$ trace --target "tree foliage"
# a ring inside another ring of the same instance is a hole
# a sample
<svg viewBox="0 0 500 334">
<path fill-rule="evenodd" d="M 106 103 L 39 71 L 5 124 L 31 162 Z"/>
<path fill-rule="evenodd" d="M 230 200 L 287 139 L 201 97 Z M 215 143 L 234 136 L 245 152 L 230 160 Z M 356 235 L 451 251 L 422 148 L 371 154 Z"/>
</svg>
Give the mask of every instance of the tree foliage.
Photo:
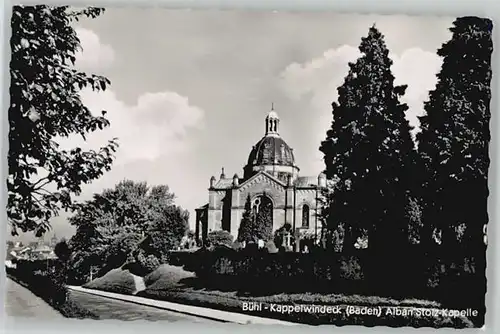
<svg viewBox="0 0 500 334">
<path fill-rule="evenodd" d="M 124 180 L 116 185 L 114 189 L 107 189 L 99 194 L 95 194 L 91 200 L 77 205 L 75 213 L 69 220 L 72 225 L 76 226 L 77 231 L 70 241 L 72 249 L 75 254 L 74 259 L 75 267 L 91 260 L 82 259 L 96 259 L 97 263 L 91 264 L 102 268 L 107 264 L 110 268 L 122 265 L 127 259 L 128 254 L 140 248 L 148 254 L 153 254 L 159 259 L 165 259 L 167 251 L 178 246 L 182 238 L 187 232 L 189 215 L 187 211 L 174 204 L 174 194 L 170 192 L 168 186 L 164 185 L 155 186 L 150 188 L 147 183 Z"/>
<path fill-rule="evenodd" d="M 103 111 L 101 116 L 94 116 L 81 100 L 80 91 L 87 87 L 95 91 L 104 91 L 110 83 L 108 79 L 102 76 L 81 72 L 74 67 L 77 52 L 82 48 L 72 23 L 82 17 L 95 18 L 104 11 L 100 8 L 89 8 L 79 11 L 71 11 L 68 6 L 54 7 L 43 5 L 35 6 L 14 6 L 11 22 L 12 36 L 10 40 L 11 52 L 10 73 L 11 79 L 10 92 L 9 121 L 8 192 L 7 211 L 12 234 L 17 235 L 19 230 L 24 232 L 33 231 L 40 237 L 50 227 L 49 220 L 62 209 L 70 209 L 72 205 L 72 195 L 80 194 L 82 184 L 88 183 L 100 177 L 105 171 L 110 169 L 117 144 L 114 139 L 106 146 L 97 151 L 85 151 L 79 148 L 63 151 L 55 140 L 77 134 L 85 138 L 90 134 L 109 125 Z"/>
<path fill-rule="evenodd" d="M 408 221 L 406 211 L 412 186 L 410 177 L 415 158 L 409 123 L 405 118 L 406 104 L 399 103 L 399 97 L 404 94 L 406 86 L 394 86 L 394 78 L 390 69 L 392 62 L 382 34 L 374 26 L 369 29 L 368 36 L 363 38 L 359 47 L 362 56 L 354 63 L 349 64 L 350 69 L 342 86 L 338 88 L 338 103 L 333 103 L 333 122 L 325 140 L 321 143 L 320 150 L 324 155 L 325 173 L 334 189 L 328 195 L 328 213 L 327 228 L 331 231 L 336 231 L 341 223 L 345 228 L 343 248 L 348 250 L 353 248 L 358 238 L 369 234 L 369 248 L 376 249 L 396 247 L 407 240 Z"/>
<path fill-rule="evenodd" d="M 453 34 L 451 39 L 438 50 L 438 55 L 443 58 L 442 68 L 438 75 L 438 82 L 425 105 L 425 115 L 420 118 L 422 132 L 417 136 L 419 152 L 422 160 L 424 217 L 426 229 L 423 238 L 428 242 L 432 240 L 431 234 L 440 233 L 442 244 L 453 249 L 461 244 L 465 247 L 483 248 L 483 226 L 488 223 L 487 208 L 488 187 L 487 180 L 489 164 L 488 147 L 490 139 L 489 122 L 491 117 L 489 104 L 491 97 L 490 85 L 491 77 L 492 31 L 492 21 L 475 17 L 463 17 L 456 20 L 451 30 Z"/>
</svg>

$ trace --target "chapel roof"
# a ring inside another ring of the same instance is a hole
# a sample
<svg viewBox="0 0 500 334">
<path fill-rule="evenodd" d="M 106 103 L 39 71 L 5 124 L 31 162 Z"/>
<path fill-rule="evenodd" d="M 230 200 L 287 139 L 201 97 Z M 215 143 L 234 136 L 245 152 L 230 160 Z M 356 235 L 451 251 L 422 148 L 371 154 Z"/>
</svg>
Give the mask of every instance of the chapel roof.
<svg viewBox="0 0 500 334">
<path fill-rule="evenodd" d="M 248 165 L 271 165 L 294 166 L 295 162 L 293 151 L 285 141 L 280 136 L 265 136 L 257 142 L 253 147 L 249 155 L 248 161 Z"/>
</svg>

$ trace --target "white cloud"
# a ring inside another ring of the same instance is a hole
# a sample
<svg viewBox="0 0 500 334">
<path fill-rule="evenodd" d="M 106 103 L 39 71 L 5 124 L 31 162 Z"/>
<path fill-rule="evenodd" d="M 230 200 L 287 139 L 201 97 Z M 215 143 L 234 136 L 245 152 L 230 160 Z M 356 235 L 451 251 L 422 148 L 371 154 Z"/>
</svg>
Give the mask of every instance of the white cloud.
<svg viewBox="0 0 500 334">
<path fill-rule="evenodd" d="M 101 110 L 106 110 L 106 117 L 110 122 L 110 126 L 101 131 L 90 134 L 86 142 L 74 136 L 60 143 L 66 147 L 73 147 L 77 146 L 94 149 L 106 144 L 107 140 L 117 137 L 120 145 L 117 156 L 116 164 L 122 164 L 136 160 L 153 160 L 161 157 L 183 152 L 189 149 L 189 140 L 188 133 L 190 129 L 201 127 L 204 111 L 200 108 L 189 104 L 189 99 L 174 92 L 144 93 L 139 97 L 134 105 L 128 105 L 118 99 L 112 91 L 107 91 L 98 93 L 85 89 L 82 93 L 82 101 L 95 115 L 100 114 Z"/>
<path fill-rule="evenodd" d="M 342 85 L 349 69 L 348 62 L 355 62 L 361 54 L 357 48 L 348 45 L 344 45 L 336 49 L 329 49 L 320 56 L 302 64 L 292 63 L 281 73 L 281 87 L 287 96 L 293 99 L 305 100 L 314 114 L 314 125 L 316 137 L 314 139 L 316 143 L 323 140 L 332 120 L 331 110 L 331 102 L 337 101 L 338 95 L 337 88 Z M 417 48 L 406 49 L 401 55 L 393 54 L 389 55 L 393 61 L 392 71 L 395 77 L 395 84 L 404 84 L 409 85 L 401 102 L 407 103 L 409 107 L 406 116 L 413 128 L 414 135 L 419 129 L 418 116 L 423 115 L 423 102 L 427 99 L 429 90 L 433 89 L 437 81 L 436 75 L 441 65 L 441 59 L 436 54 Z M 322 154 L 318 151 L 315 158 L 314 169 L 321 170 L 324 166 L 322 160 Z"/>
<path fill-rule="evenodd" d="M 90 69 L 103 68 L 107 67 L 113 63 L 115 59 L 115 53 L 112 47 L 109 45 L 102 43 L 98 35 L 91 30 L 80 28 L 75 28 L 77 35 L 80 40 L 82 49 L 76 56 L 76 67 L 83 69 Z"/>
<path fill-rule="evenodd" d="M 428 99 L 428 93 L 435 88 L 437 81 L 436 75 L 439 71 L 442 63 L 442 59 L 437 54 L 424 51 L 418 48 L 412 48 L 403 52 L 400 56 L 396 55 L 391 55 L 393 62 L 392 70 L 395 77 L 395 84 L 399 85 L 404 84 L 408 85 L 405 94 L 400 101 L 407 103 L 409 107 L 406 116 L 410 123 L 414 128 L 413 133 L 419 132 L 419 122 L 417 117 L 424 114 L 424 107 L 423 103 Z"/>
</svg>

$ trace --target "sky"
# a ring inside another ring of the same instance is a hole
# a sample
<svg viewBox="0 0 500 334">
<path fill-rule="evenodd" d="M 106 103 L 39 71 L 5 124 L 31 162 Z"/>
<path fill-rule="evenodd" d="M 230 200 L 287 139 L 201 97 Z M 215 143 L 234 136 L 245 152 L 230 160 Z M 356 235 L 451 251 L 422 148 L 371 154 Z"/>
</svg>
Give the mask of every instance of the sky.
<svg viewBox="0 0 500 334">
<path fill-rule="evenodd" d="M 408 88 L 402 100 L 410 106 L 406 117 L 418 132 L 418 116 L 423 114 L 423 103 L 436 83 L 436 76 L 442 61 L 436 54 L 437 49 L 451 37 L 450 28 L 455 18 L 427 16 L 423 17 L 338 14 L 331 12 L 306 12 L 203 10 L 122 7 L 108 8 L 99 18 L 80 21 L 75 27 L 84 50 L 77 57 L 77 67 L 88 72 L 105 75 L 111 82 L 110 89 L 102 93 L 82 91 L 83 102 L 96 114 L 105 109 L 111 125 L 107 130 L 92 134 L 85 143 L 76 137 L 66 141 L 62 145 L 98 148 L 114 137 L 118 137 L 120 145 L 112 170 L 91 184 L 84 186 L 80 199 L 86 199 L 124 179 L 147 182 L 152 185 L 167 184 L 177 196 L 176 203 L 189 210 L 194 225 L 195 209 L 208 201 L 209 180 L 212 175 L 218 178 L 223 166 L 227 176 L 241 175 L 252 146 L 264 135 L 264 119 L 273 104 L 280 118 L 280 134 L 293 149 L 302 176 L 316 176 L 323 168 L 322 157 L 318 149 L 332 120 L 331 103 L 337 99 L 337 91 L 348 71 L 348 63 L 356 60 L 361 39 L 373 24 L 383 33 L 393 62 L 392 70 L 398 84 L 407 84 Z M 70 237 L 75 230 L 67 222 L 67 214 L 62 214 L 52 220 L 53 230 L 46 236 Z M 30 233 L 19 238 L 25 240 L 32 238 Z"/>
</svg>

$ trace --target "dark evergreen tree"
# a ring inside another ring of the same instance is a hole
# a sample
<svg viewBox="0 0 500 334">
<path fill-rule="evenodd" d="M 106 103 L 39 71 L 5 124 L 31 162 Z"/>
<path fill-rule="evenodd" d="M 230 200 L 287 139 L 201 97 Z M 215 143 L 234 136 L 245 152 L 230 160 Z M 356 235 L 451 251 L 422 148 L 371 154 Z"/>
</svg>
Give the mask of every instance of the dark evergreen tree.
<svg viewBox="0 0 500 334">
<path fill-rule="evenodd" d="M 355 62 L 349 64 L 350 70 L 343 85 L 338 88 L 338 103 L 333 103 L 333 120 L 331 129 L 327 133 L 326 140 L 321 143 L 320 149 L 324 154 L 326 177 L 335 182 L 328 199 L 329 205 L 327 212 L 327 228 L 331 231 L 336 231 L 340 223 L 345 229 L 343 248 L 346 251 L 353 248 L 357 238 L 369 233 L 369 248 L 375 250 L 390 250 L 406 244 L 408 240 L 408 227 L 409 219 L 407 213 L 412 188 L 411 177 L 415 159 L 414 145 L 410 133 L 411 128 L 405 117 L 407 105 L 399 103 L 399 97 L 404 94 L 406 86 L 394 86 L 394 78 L 390 69 L 392 63 L 382 35 L 374 25 L 369 30 L 368 36 L 363 38 L 359 49 L 363 55 Z"/>
<path fill-rule="evenodd" d="M 273 208 L 271 200 L 266 196 L 262 196 L 261 201 L 258 212 L 256 214 L 256 219 L 255 234 L 258 239 L 265 241 L 269 241 L 273 239 L 272 227 L 273 223 Z"/>
<path fill-rule="evenodd" d="M 432 245 L 432 235 L 437 230 L 440 235 L 439 255 L 444 261 L 446 268 L 444 277 L 441 277 L 441 283 L 448 297 L 458 296 L 453 301 L 457 307 L 473 307 L 480 310 L 480 316 L 474 319 L 475 325 L 481 327 L 484 323 L 486 281 L 485 277 L 486 255 L 486 246 L 484 242 L 484 230 L 488 222 L 487 207 L 488 187 L 487 180 L 489 164 L 488 146 L 490 139 L 489 123 L 490 119 L 490 97 L 492 38 L 492 22 L 488 19 L 473 17 L 457 18 L 451 29 L 453 37 L 439 49 L 437 54 L 444 58 L 442 68 L 438 76 L 438 82 L 425 105 L 426 114 L 420 118 L 422 132 L 417 136 L 419 151 L 423 167 L 424 183 L 423 201 L 424 205 L 423 215 L 426 232 L 423 239 Z"/>
<path fill-rule="evenodd" d="M 256 242 L 259 240 L 267 241 L 272 240 L 273 236 L 272 231 L 272 202 L 265 196 L 261 196 L 261 203 L 257 212 L 255 212 L 251 206 L 251 201 L 250 196 L 248 196 L 245 203 L 245 207 L 238 233 L 238 241 L 252 242 Z"/>
<path fill-rule="evenodd" d="M 432 233 L 436 230 L 441 231 L 441 243 L 451 251 L 460 246 L 477 248 L 480 252 L 483 247 L 483 226 L 488 223 L 487 208 L 487 199 L 488 195 L 487 174 L 490 161 L 488 156 L 490 108 L 491 55 L 492 51 L 492 24 L 490 20 L 473 17 L 463 17 L 457 19 L 451 29 L 453 37 L 438 50 L 438 55 L 443 57 L 443 65 L 438 77 L 438 83 L 425 104 L 426 114 L 420 118 L 422 132 L 418 134 L 418 147 L 424 169 L 424 218 L 426 230 L 426 240 L 430 242 Z"/>
<path fill-rule="evenodd" d="M 246 241 L 244 242 L 253 241 L 253 237 L 252 230 L 254 226 L 255 218 L 252 211 L 251 204 L 251 200 L 250 195 L 248 195 L 245 203 L 243 215 L 239 228 L 238 232 L 238 236 L 237 240 L 241 242 Z"/>
</svg>

